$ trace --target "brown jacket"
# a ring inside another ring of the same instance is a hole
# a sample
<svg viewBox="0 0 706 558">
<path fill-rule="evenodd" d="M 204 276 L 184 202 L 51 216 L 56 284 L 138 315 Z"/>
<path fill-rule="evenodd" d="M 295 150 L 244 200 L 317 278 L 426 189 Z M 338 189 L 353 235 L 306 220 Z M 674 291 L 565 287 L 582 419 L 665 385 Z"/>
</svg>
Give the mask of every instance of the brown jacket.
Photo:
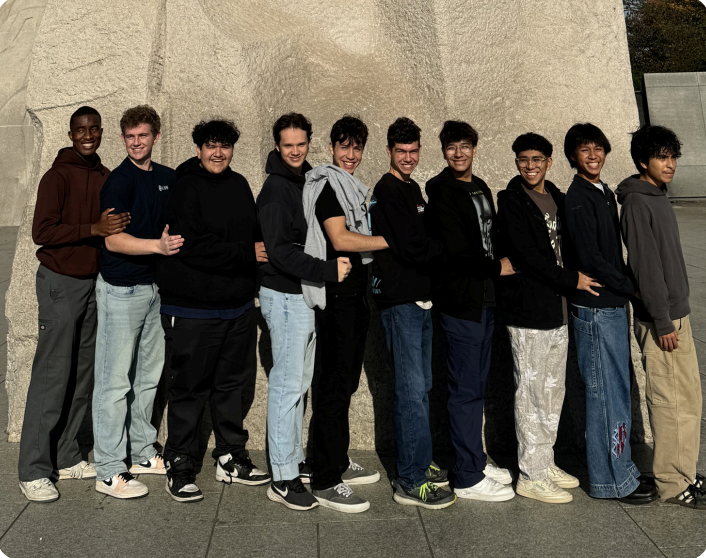
<svg viewBox="0 0 706 558">
<path fill-rule="evenodd" d="M 100 238 L 91 236 L 91 225 L 100 219 L 100 192 L 110 172 L 98 159 L 92 166 L 71 147 L 60 149 L 52 166 L 42 177 L 38 189 L 32 231 L 33 242 L 41 247 L 37 251 L 37 257 L 44 266 L 57 273 L 78 278 L 85 278 L 96 276 L 99 270 Z"/>
</svg>

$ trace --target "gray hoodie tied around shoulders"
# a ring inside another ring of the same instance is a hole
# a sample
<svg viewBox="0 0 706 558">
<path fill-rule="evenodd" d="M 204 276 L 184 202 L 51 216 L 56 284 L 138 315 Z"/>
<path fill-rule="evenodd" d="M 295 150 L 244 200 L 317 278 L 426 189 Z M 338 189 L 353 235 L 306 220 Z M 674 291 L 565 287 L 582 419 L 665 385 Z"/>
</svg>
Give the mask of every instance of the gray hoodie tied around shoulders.
<svg viewBox="0 0 706 558">
<path fill-rule="evenodd" d="M 326 259 L 326 243 L 324 235 L 315 213 L 316 203 L 326 183 L 330 184 L 345 215 L 347 230 L 369 236 L 370 232 L 366 199 L 370 189 L 351 174 L 332 164 L 323 164 L 306 173 L 306 181 L 303 188 L 302 198 L 304 213 L 308 228 L 305 244 L 304 252 L 316 258 Z M 312 309 L 318 306 L 323 310 L 326 305 L 325 282 L 318 283 L 302 279 L 302 290 L 305 302 Z M 365 252 L 361 254 L 363 266 L 371 263 L 373 259 L 372 252 Z"/>
</svg>

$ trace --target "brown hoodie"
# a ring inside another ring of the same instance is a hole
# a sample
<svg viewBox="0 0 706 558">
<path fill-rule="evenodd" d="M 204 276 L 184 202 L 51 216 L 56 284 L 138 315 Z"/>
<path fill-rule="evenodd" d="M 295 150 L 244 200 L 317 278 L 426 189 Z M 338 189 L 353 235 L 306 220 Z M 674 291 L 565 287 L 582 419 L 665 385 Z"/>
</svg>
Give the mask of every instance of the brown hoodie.
<svg viewBox="0 0 706 558">
<path fill-rule="evenodd" d="M 100 238 L 91 236 L 91 225 L 100 219 L 100 192 L 110 172 L 101 162 L 96 154 L 96 162 L 92 166 L 71 147 L 60 149 L 52 167 L 43 175 L 38 188 L 32 231 L 33 242 L 40 246 L 36 253 L 39 260 L 44 266 L 57 273 L 78 278 L 86 278 L 96 276 L 99 270 Z"/>
</svg>

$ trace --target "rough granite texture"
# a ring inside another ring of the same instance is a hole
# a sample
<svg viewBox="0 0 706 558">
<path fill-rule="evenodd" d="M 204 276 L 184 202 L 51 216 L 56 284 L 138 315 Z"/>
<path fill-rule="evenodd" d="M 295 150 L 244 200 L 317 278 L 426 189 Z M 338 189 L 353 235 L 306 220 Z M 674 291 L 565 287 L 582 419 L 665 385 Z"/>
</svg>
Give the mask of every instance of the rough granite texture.
<svg viewBox="0 0 706 558">
<path fill-rule="evenodd" d="M 355 5 L 355 18 L 339 16 L 352 6 L 340 0 L 302 0 L 294 11 L 272 0 L 200 0 L 87 1 L 49 0 L 34 46 L 26 100 L 37 142 L 5 312 L 9 320 L 8 351 L 9 439 L 18 442 L 36 338 L 35 257 L 30 232 L 37 184 L 66 140 L 69 114 L 84 103 L 96 107 L 104 117 L 104 138 L 100 153 L 106 166 L 113 168 L 124 158 L 117 121 L 125 107 L 150 102 L 162 115 L 164 138 L 156 147 L 155 160 L 174 167 L 195 152 L 189 134 L 196 121 L 216 115 L 234 119 L 243 133 L 231 165 L 248 179 L 256 195 L 264 179 L 264 162 L 272 145 L 270 127 L 279 114 L 295 109 L 309 116 L 315 128 L 310 163 L 328 162 L 327 135 L 332 123 L 344 113 L 360 114 L 371 130 L 359 176 L 371 188 L 389 166 L 384 148 L 386 127 L 400 114 L 413 118 L 422 127 L 424 151 L 415 178 L 421 183 L 438 172 L 444 164 L 436 135 L 447 117 L 465 119 L 477 127 L 481 138 L 475 170 L 497 193 L 515 173 L 510 145 L 518 134 L 533 130 L 547 136 L 556 146 L 555 164 L 549 178 L 566 188 L 572 175 L 561 148 L 565 131 L 575 122 L 590 120 L 603 128 L 614 145 L 603 176 L 612 186 L 632 171 L 628 153 L 629 132 L 637 127 L 638 118 L 632 86 L 621 0 L 599 0 L 589 5 L 563 0 L 442 2 L 417 0 L 402 4 L 388 0 L 362 0 Z M 373 307 L 364 374 L 351 408 L 351 448 L 394 450 L 392 371 L 379 318 Z M 499 325 L 486 407 L 486 440 L 490 451 L 511 451 L 515 443 L 512 413 L 513 384 L 507 332 Z M 572 346 L 567 394 L 558 447 L 579 448 L 583 445 L 583 386 L 577 371 Z M 264 448 L 267 374 L 271 364 L 267 331 L 261 318 L 259 346 L 261 364 L 248 422 L 252 448 Z M 436 450 L 449 450 L 446 412 L 442 338 L 435 335 L 435 376 L 431 410 Z M 649 440 L 644 403 L 644 377 L 636 360 L 635 438 Z M 77 48 L 75 38 L 90 28 L 91 40 Z M 162 418 L 163 390 L 156 406 L 156 421 Z"/>
</svg>

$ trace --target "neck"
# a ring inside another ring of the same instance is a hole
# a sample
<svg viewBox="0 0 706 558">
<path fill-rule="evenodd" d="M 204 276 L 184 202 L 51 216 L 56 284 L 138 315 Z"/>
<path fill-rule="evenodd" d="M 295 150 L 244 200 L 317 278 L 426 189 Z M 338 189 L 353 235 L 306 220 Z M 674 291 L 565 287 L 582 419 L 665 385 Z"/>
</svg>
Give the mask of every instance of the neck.
<svg viewBox="0 0 706 558">
<path fill-rule="evenodd" d="M 595 176 L 586 174 L 578 171 L 577 175 L 592 183 L 599 183 L 600 181 L 600 174 Z"/>
<path fill-rule="evenodd" d="M 462 172 L 454 170 L 453 168 L 449 166 L 449 169 L 455 179 L 466 182 L 471 182 L 473 177 L 472 172 L 472 166 Z"/>
<path fill-rule="evenodd" d="M 131 162 L 140 169 L 144 171 L 151 171 L 151 155 L 141 160 L 136 160 L 128 156 Z"/>
<path fill-rule="evenodd" d="M 409 174 L 405 174 L 401 172 L 397 169 L 391 166 L 389 172 L 394 176 L 399 179 L 405 182 L 409 182 L 410 180 L 411 173 Z"/>
<path fill-rule="evenodd" d="M 522 180 L 523 185 L 528 189 L 533 190 L 538 193 L 542 194 L 546 193 L 545 186 L 545 181 L 543 180 L 539 183 L 538 184 L 533 186 Z"/>
<path fill-rule="evenodd" d="M 75 153 L 77 153 L 82 159 L 88 163 L 88 164 L 93 165 L 96 163 L 98 157 L 96 153 L 94 153 L 88 156 L 83 155 L 75 149 L 74 148 Z"/>
</svg>

